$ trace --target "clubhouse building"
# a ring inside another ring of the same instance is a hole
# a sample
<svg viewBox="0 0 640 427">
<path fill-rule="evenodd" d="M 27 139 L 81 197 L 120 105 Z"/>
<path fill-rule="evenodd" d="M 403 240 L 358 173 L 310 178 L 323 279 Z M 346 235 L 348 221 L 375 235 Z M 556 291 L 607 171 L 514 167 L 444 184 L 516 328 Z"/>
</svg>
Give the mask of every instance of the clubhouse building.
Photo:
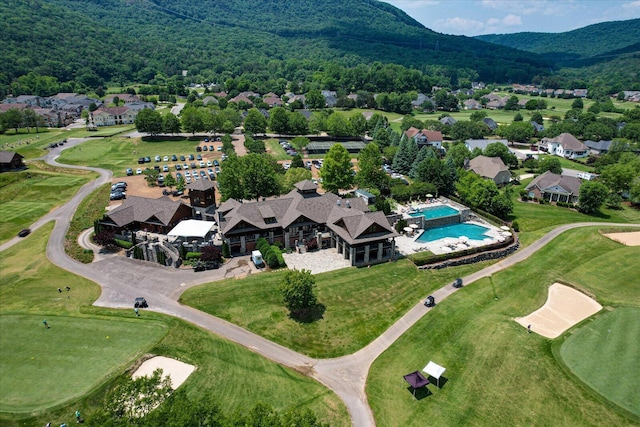
<svg viewBox="0 0 640 427">
<path fill-rule="evenodd" d="M 272 244 L 280 242 L 284 248 L 299 250 L 315 239 L 318 248 L 332 249 L 343 255 L 344 259 L 350 260 L 352 266 L 367 265 L 383 262 L 394 258 L 396 233 L 383 212 L 370 212 L 363 198 L 353 198 L 345 199 L 331 193 L 319 194 L 317 185 L 311 181 L 306 180 L 296 184 L 294 189 L 286 195 L 256 202 L 241 202 L 232 198 L 224 202 L 216 210 L 221 237 L 228 245 L 232 254 L 246 254 L 255 249 L 257 240 L 262 237 Z"/>
</svg>

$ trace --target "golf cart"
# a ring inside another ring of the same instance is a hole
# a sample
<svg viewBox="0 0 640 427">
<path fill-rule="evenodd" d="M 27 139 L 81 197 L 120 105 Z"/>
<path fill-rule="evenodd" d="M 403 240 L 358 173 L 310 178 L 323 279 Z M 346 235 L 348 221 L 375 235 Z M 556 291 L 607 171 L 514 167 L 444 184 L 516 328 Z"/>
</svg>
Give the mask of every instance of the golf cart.
<svg viewBox="0 0 640 427">
<path fill-rule="evenodd" d="M 436 305 L 434 296 L 431 296 L 431 295 L 427 297 L 424 303 L 425 306 L 428 307 L 433 307 Z"/>
<path fill-rule="evenodd" d="M 147 308 L 148 306 L 147 302 L 146 302 L 145 298 L 141 297 L 137 297 L 134 302 L 134 308 Z"/>
<path fill-rule="evenodd" d="M 453 287 L 456 288 L 462 288 L 463 286 L 463 282 L 461 278 L 457 278 L 452 284 Z"/>
</svg>

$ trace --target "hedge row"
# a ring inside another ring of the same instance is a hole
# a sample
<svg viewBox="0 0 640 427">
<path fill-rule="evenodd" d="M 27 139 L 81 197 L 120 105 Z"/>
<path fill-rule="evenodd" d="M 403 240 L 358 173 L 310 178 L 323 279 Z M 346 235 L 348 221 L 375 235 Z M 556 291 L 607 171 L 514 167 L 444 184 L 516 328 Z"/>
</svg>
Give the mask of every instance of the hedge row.
<svg viewBox="0 0 640 427">
<path fill-rule="evenodd" d="M 114 239 L 117 246 L 125 249 L 129 249 L 133 247 L 133 243 L 125 240 L 118 239 Z"/>
<path fill-rule="evenodd" d="M 283 267 L 287 267 L 283 257 L 282 252 L 280 248 L 274 245 L 270 245 L 265 238 L 259 238 L 256 243 L 256 249 L 259 250 L 262 255 L 264 261 L 270 268 L 275 269 Z"/>
<path fill-rule="evenodd" d="M 429 252 L 420 252 L 407 256 L 417 267 L 441 262 L 449 259 L 458 258 L 482 252 L 487 252 L 508 246 L 513 243 L 514 238 L 512 237 L 504 242 L 500 242 L 493 244 L 480 247 L 474 247 L 461 251 L 439 254 L 433 254 Z"/>
</svg>

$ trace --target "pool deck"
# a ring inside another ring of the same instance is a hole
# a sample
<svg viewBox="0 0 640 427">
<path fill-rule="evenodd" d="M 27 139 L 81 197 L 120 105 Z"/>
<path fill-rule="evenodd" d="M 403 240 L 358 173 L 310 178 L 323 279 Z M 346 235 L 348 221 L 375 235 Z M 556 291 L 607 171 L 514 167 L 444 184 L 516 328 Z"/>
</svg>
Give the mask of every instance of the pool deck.
<svg viewBox="0 0 640 427">
<path fill-rule="evenodd" d="M 483 221 L 476 220 L 465 221 L 466 224 L 473 224 L 488 228 L 485 239 L 481 240 L 463 239 L 448 237 L 429 242 L 420 242 L 416 240 L 424 230 L 418 229 L 411 233 L 407 234 L 402 234 L 396 238 L 396 246 L 399 252 L 404 255 L 409 255 L 418 252 L 425 251 L 429 251 L 435 254 L 440 254 L 461 251 L 473 247 L 479 247 L 499 242 L 505 240 L 507 236 L 503 230 Z M 448 205 L 439 201 L 434 203 L 422 204 L 413 204 L 412 206 L 400 208 L 398 212 L 403 214 L 404 217 L 409 217 L 408 212 L 412 209 L 421 209 L 439 206 Z"/>
</svg>

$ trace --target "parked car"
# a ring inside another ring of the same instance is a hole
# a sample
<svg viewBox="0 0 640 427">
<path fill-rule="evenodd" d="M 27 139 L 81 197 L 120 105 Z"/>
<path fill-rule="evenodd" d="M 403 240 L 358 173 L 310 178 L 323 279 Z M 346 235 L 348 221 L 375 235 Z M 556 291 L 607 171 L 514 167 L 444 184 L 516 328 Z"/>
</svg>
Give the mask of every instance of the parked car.
<svg viewBox="0 0 640 427">
<path fill-rule="evenodd" d="M 171 161 L 173 161 L 174 162 L 178 160 L 177 156 L 175 154 L 171 156 Z"/>
<path fill-rule="evenodd" d="M 201 155 L 199 153 L 196 157 L 197 160 L 200 161 L 203 159 Z"/>
<path fill-rule="evenodd" d="M 160 166 L 158 165 L 154 165 L 153 169 L 159 171 L 160 171 Z"/>
<path fill-rule="evenodd" d="M 209 151 L 213 152 L 214 151 L 214 147 L 213 145 L 209 145 Z"/>
<path fill-rule="evenodd" d="M 222 151 L 223 148 L 221 144 L 220 146 L 217 147 L 217 151 Z"/>
<path fill-rule="evenodd" d="M 110 195 L 110 200 L 121 200 L 126 198 L 126 194 L 123 192 L 112 192 Z"/>
<path fill-rule="evenodd" d="M 178 172 L 177 174 L 176 172 L 176 179 L 183 178 L 183 177 L 182 173 Z"/>
<path fill-rule="evenodd" d="M 202 177 L 206 177 L 206 174 L 204 170 L 200 170 L 200 174 Z"/>
<path fill-rule="evenodd" d="M 161 161 L 161 157 L 158 155 L 156 155 L 154 159 L 156 161 L 154 162 L 159 162 Z"/>
<path fill-rule="evenodd" d="M 206 142 L 204 143 L 209 142 L 209 138 L 208 137 L 204 137 L 204 140 L 202 141 Z"/>
<path fill-rule="evenodd" d="M 163 159 L 164 162 L 168 162 L 169 161 L 169 157 L 168 156 L 164 156 Z"/>
<path fill-rule="evenodd" d="M 220 164 L 218 160 L 216 159 L 214 160 L 213 161 L 213 165 L 215 166 L 219 166 Z"/>
<path fill-rule="evenodd" d="M 145 163 L 145 159 L 146 158 L 142 157 L 138 159 L 138 164 L 143 164 Z"/>
<path fill-rule="evenodd" d="M 189 154 L 189 160 L 194 160 L 195 158 L 196 157 L 192 154 Z"/>
<path fill-rule="evenodd" d="M 126 175 L 128 176 L 132 176 L 133 174 L 133 170 L 131 168 L 127 168 L 126 171 Z"/>
<path fill-rule="evenodd" d="M 136 174 L 138 175 L 142 174 L 142 170 L 141 168 L 137 168 L 136 170 Z"/>
<path fill-rule="evenodd" d="M 167 165 L 163 165 L 162 169 L 164 173 L 165 172 L 169 172 L 169 166 Z"/>
<path fill-rule="evenodd" d="M 187 177 L 187 178 L 191 176 L 191 175 L 190 171 L 185 171 L 185 177 Z"/>
<path fill-rule="evenodd" d="M 199 163 L 199 167 L 202 168 L 206 167 L 206 165 L 204 161 L 200 161 Z"/>
<path fill-rule="evenodd" d="M 180 161 L 185 161 L 186 159 L 184 155 L 181 155 L 180 157 Z"/>
<path fill-rule="evenodd" d="M 178 190 L 174 190 L 172 193 L 172 194 L 174 197 L 181 196 L 183 195 L 183 191 Z"/>
<path fill-rule="evenodd" d="M 463 287 L 463 280 L 461 278 L 457 278 L 452 284 L 453 287 L 455 288 L 459 288 Z"/>
<path fill-rule="evenodd" d="M 192 162 L 190 165 L 191 169 L 196 169 L 197 167 L 195 162 Z"/>
<path fill-rule="evenodd" d="M 196 149 L 197 152 L 201 152 L 202 151 L 202 147 L 201 146 L 197 146 Z"/>
<path fill-rule="evenodd" d="M 436 305 L 435 300 L 436 299 L 432 296 L 428 296 L 425 301 L 424 304 L 426 307 L 433 307 Z"/>
<path fill-rule="evenodd" d="M 136 297 L 134 301 L 134 307 L 137 308 L 147 308 L 148 306 L 148 304 L 144 297 Z"/>
<path fill-rule="evenodd" d="M 177 172 L 178 171 L 182 170 L 182 165 L 178 164 L 175 164 L 175 168 Z"/>
<path fill-rule="evenodd" d="M 18 237 L 25 237 L 31 233 L 31 230 L 28 228 L 24 228 L 26 229 L 22 229 L 18 234 Z"/>
<path fill-rule="evenodd" d="M 145 163 L 149 163 L 151 162 L 151 158 L 147 156 L 147 157 L 144 158 Z"/>
<path fill-rule="evenodd" d="M 189 169 L 189 165 L 186 163 L 185 162 L 182 166 L 184 170 L 185 170 Z"/>
<path fill-rule="evenodd" d="M 209 167 L 211 167 L 213 164 L 210 160 L 206 162 L 206 166 Z"/>
<path fill-rule="evenodd" d="M 208 147 L 205 145 L 202 146 L 202 151 L 208 151 Z"/>
</svg>

